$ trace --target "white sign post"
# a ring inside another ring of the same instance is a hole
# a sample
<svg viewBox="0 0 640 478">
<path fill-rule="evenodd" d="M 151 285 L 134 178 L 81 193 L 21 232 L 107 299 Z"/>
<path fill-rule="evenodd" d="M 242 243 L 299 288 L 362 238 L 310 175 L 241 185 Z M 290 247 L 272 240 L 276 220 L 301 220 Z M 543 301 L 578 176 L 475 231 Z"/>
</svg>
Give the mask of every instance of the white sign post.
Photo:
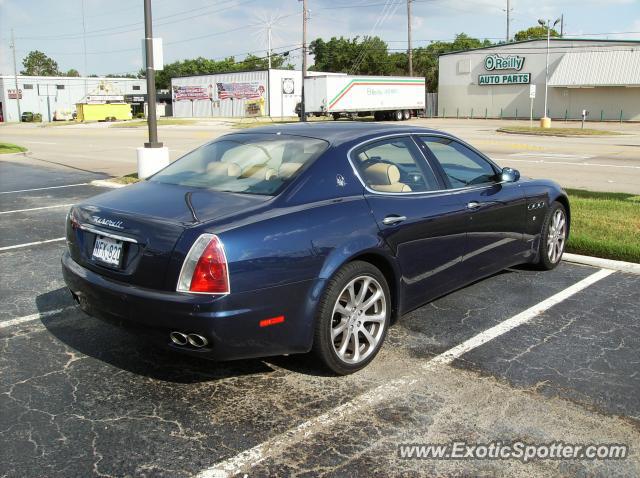
<svg viewBox="0 0 640 478">
<path fill-rule="evenodd" d="M 530 128 L 533 128 L 533 100 L 535 99 L 536 93 L 536 85 L 534 84 L 530 84 L 529 92 L 530 102 Z"/>
</svg>

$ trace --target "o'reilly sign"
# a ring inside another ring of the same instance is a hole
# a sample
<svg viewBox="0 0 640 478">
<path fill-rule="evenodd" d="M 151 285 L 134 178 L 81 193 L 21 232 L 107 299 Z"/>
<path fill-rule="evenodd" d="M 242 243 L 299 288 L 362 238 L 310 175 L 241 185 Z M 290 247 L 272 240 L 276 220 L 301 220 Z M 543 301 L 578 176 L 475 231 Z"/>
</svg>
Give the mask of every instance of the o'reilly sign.
<svg viewBox="0 0 640 478">
<path fill-rule="evenodd" d="M 521 70 L 524 64 L 525 58 L 520 56 L 513 56 L 501 57 L 500 55 L 494 54 L 486 57 L 484 61 L 484 66 L 487 71 L 500 70 L 508 70 L 513 69 L 519 71 Z"/>
<path fill-rule="evenodd" d="M 497 85 L 520 84 L 530 84 L 530 73 L 523 73 L 521 74 L 507 74 L 485 75 L 479 75 L 478 80 L 478 85 Z"/>
<path fill-rule="evenodd" d="M 511 55 L 504 57 L 497 54 L 492 54 L 484 58 L 484 66 L 487 71 L 504 70 L 513 70 L 520 71 L 523 67 L 525 59 L 523 56 Z M 529 84 L 531 80 L 531 73 L 506 73 L 504 74 L 483 74 L 478 76 L 478 85 L 499 85 L 522 84 Z"/>
</svg>

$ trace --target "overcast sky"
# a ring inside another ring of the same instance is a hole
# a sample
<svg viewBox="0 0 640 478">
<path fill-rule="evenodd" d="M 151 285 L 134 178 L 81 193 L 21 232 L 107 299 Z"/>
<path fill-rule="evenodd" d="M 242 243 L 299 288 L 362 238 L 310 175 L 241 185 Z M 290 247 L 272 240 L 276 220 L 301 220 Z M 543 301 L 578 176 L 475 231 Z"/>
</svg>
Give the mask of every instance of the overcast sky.
<svg viewBox="0 0 640 478">
<path fill-rule="evenodd" d="M 143 33 L 143 0 L 0 0 L 0 73 L 13 74 L 13 68 L 9 44 L 11 27 L 15 30 L 18 64 L 20 70 L 22 58 L 31 50 L 38 49 L 55 59 L 61 70 L 76 69 L 82 73 L 98 74 L 136 72 L 141 68 L 141 40 Z M 249 52 L 259 56 L 266 56 L 267 22 L 273 22 L 272 45 L 274 52 L 297 48 L 301 45 L 301 1 L 295 0 L 153 0 L 154 36 L 163 38 L 165 62 L 200 56 L 217 59 L 230 56 L 242 59 Z M 540 16 L 554 19 L 564 12 L 565 34 L 584 37 L 640 39 L 640 0 L 512 0 L 512 32 L 534 25 Z M 387 41 L 391 49 L 406 50 L 406 0 L 307 0 L 311 15 L 308 32 L 309 40 L 319 37 L 377 35 Z M 414 46 L 422 46 L 433 40 L 449 40 L 462 31 L 478 38 L 504 39 L 506 32 L 506 0 L 413 0 Z M 85 11 L 86 67 L 83 41 L 82 8 L 83 2 Z M 300 65 L 300 55 L 298 50 L 291 53 L 295 63 Z"/>
</svg>

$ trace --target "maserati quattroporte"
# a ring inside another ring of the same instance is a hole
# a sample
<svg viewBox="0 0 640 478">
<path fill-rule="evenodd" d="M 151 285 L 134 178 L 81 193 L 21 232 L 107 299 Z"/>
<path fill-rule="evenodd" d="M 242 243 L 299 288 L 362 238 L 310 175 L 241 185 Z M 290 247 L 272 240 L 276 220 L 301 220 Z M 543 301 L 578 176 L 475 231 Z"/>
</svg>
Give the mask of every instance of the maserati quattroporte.
<svg viewBox="0 0 640 478">
<path fill-rule="evenodd" d="M 446 293 L 514 265 L 526 263 L 549 270 L 560 262 L 569 231 L 570 211 L 566 193 L 552 181 L 521 178 L 517 170 L 499 167 L 482 153 L 448 133 L 415 127 L 365 123 L 324 123 L 264 127 L 225 135 L 192 151 L 144 181 L 88 199 L 70 209 L 67 224 L 68 252 L 61 258 L 65 280 L 74 297 L 89 315 L 141 329 L 145 337 L 181 352 L 214 359 L 229 359 L 312 352 L 335 373 L 346 374 L 366 366 L 382 347 L 389 325 L 398 317 Z"/>
</svg>

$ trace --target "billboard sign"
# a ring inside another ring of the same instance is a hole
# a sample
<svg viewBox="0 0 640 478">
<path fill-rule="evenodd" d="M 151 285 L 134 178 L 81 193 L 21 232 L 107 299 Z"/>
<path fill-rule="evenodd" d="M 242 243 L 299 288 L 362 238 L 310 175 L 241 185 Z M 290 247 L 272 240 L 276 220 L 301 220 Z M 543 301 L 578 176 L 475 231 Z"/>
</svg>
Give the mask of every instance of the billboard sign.
<svg viewBox="0 0 640 478">
<path fill-rule="evenodd" d="M 262 97 L 265 91 L 265 87 L 257 81 L 250 82 L 240 82 L 216 83 L 216 86 L 218 95 L 218 99 L 222 100 L 231 98 L 234 99 L 256 99 Z"/>
<path fill-rule="evenodd" d="M 209 100 L 210 96 L 209 91 L 207 87 L 199 86 L 173 86 L 174 101 L 179 101 Z"/>
</svg>

